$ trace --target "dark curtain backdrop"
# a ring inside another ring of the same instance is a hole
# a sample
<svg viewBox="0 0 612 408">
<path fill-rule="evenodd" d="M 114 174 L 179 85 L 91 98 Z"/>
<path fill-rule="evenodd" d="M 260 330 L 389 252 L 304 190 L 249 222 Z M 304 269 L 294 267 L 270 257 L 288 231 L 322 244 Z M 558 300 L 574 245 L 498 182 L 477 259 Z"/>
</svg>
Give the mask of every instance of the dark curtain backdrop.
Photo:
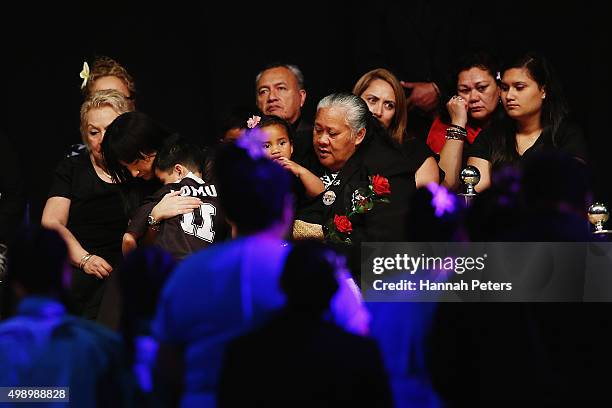
<svg viewBox="0 0 612 408">
<path fill-rule="evenodd" d="M 607 182 L 610 141 L 608 122 L 611 90 L 608 58 L 610 25 L 598 20 L 602 13 L 582 3 L 550 9 L 525 1 L 511 2 L 469 1 L 449 3 L 437 1 L 383 2 L 364 4 L 359 2 L 335 6 L 319 2 L 248 4 L 229 2 L 215 4 L 186 5 L 181 3 L 139 6 L 119 4 L 103 4 L 65 6 L 17 4 L 0 17 L 3 53 L 1 67 L 3 90 L 1 127 L 17 145 L 23 164 L 13 172 L 27 181 L 32 222 L 39 222 L 54 168 L 71 144 L 79 142 L 80 71 L 84 60 L 91 62 L 96 54 L 109 55 L 124 64 L 136 80 L 138 108 L 178 131 L 196 138 L 203 146 L 216 140 L 220 118 L 234 106 L 254 104 L 254 76 L 265 63 L 278 60 L 291 62 L 300 66 L 305 74 L 308 93 L 304 116 L 312 121 L 317 100 L 331 92 L 349 91 L 356 80 L 367 69 L 381 64 L 393 68 L 401 79 L 425 58 L 420 50 L 407 57 L 402 50 L 393 58 L 387 55 L 389 44 L 399 50 L 413 47 L 426 37 L 446 52 L 435 61 L 441 66 L 464 51 L 477 47 L 489 48 L 502 57 L 530 49 L 542 51 L 551 58 L 561 77 L 572 108 L 573 116 L 585 129 L 592 155 L 596 197 L 612 206 L 611 183 Z"/>
</svg>

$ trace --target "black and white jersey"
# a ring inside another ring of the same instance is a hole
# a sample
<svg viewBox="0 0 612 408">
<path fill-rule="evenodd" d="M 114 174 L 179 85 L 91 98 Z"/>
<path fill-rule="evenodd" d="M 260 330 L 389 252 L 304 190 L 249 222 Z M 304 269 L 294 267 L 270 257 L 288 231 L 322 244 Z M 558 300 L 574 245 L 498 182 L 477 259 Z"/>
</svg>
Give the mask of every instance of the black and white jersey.
<svg viewBox="0 0 612 408">
<path fill-rule="evenodd" d="M 230 229 L 221 210 L 217 196 L 217 191 L 215 185 L 204 181 L 191 173 L 179 182 L 165 185 L 154 194 L 146 199 L 143 205 L 137 210 L 128 227 L 127 232 L 131 233 L 140 238 L 146 233 L 148 227 L 147 218 L 154 206 L 168 193 L 175 191 L 181 191 L 181 196 L 190 196 L 200 198 L 202 202 L 201 206 L 190 213 L 177 216 L 163 221 L 160 225 L 160 230 L 157 234 L 155 244 L 171 253 L 177 259 L 181 259 L 215 242 L 224 240 L 230 236 Z"/>
</svg>

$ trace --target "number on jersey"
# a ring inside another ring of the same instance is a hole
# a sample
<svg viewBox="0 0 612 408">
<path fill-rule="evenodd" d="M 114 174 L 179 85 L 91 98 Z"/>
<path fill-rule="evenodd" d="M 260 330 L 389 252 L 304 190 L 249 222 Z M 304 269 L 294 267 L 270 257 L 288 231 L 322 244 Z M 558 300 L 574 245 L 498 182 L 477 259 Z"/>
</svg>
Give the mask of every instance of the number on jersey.
<svg viewBox="0 0 612 408">
<path fill-rule="evenodd" d="M 214 241 L 215 232 L 213 229 L 213 218 L 216 214 L 216 209 L 211 203 L 204 203 L 199 208 L 195 209 L 190 213 L 184 214 L 181 219 L 181 227 L 186 234 L 194 236 L 211 243 Z"/>
</svg>

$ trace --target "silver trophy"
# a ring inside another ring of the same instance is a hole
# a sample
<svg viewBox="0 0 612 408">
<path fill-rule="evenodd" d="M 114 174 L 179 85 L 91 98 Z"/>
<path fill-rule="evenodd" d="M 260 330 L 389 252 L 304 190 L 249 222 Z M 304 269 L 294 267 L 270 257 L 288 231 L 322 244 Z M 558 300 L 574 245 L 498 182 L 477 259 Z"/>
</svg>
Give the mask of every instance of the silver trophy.
<svg viewBox="0 0 612 408">
<path fill-rule="evenodd" d="M 609 218 L 609 212 L 606 206 L 602 203 L 597 202 L 588 207 L 588 216 L 589 222 L 595 226 L 594 234 L 598 234 L 611 233 L 612 231 L 604 229 L 603 225 Z"/>
<path fill-rule="evenodd" d="M 465 197 L 466 204 L 469 204 L 470 200 L 474 198 L 477 194 L 475 189 L 475 185 L 477 185 L 480 180 L 480 173 L 478 169 L 474 166 L 469 165 L 462 169 L 460 174 L 460 178 L 462 182 L 465 186 L 465 191 L 458 194 Z"/>
</svg>

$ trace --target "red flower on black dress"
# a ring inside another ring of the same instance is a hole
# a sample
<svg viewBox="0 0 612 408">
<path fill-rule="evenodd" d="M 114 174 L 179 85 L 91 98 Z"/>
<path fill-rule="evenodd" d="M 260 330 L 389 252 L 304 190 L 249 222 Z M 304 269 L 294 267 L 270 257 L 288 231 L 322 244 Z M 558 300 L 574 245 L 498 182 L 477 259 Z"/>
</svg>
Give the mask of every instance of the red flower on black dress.
<svg viewBox="0 0 612 408">
<path fill-rule="evenodd" d="M 336 214 L 335 216 L 334 214 L 334 224 L 336 228 L 339 232 L 346 233 L 351 233 L 352 231 L 352 224 L 348 217 L 346 216 L 340 216 Z"/>
<path fill-rule="evenodd" d="M 379 175 L 373 176 L 371 181 L 372 185 L 372 189 L 376 195 L 382 196 L 383 195 L 388 195 L 391 193 L 390 188 L 390 184 L 387 178 Z"/>
<path fill-rule="evenodd" d="M 389 203 L 389 198 L 385 196 L 391 195 L 390 183 L 386 177 L 379 175 L 369 176 L 369 185 L 357 188 L 353 193 L 351 199 L 351 207 L 347 215 L 342 215 L 334 214 L 333 220 L 330 217 L 326 223 L 326 231 L 325 235 L 327 240 L 333 242 L 339 242 L 347 244 L 353 244 L 349 236 L 354 229 L 350 218 L 358 214 L 366 214 L 374 207 L 375 202 L 385 203 Z"/>
</svg>

